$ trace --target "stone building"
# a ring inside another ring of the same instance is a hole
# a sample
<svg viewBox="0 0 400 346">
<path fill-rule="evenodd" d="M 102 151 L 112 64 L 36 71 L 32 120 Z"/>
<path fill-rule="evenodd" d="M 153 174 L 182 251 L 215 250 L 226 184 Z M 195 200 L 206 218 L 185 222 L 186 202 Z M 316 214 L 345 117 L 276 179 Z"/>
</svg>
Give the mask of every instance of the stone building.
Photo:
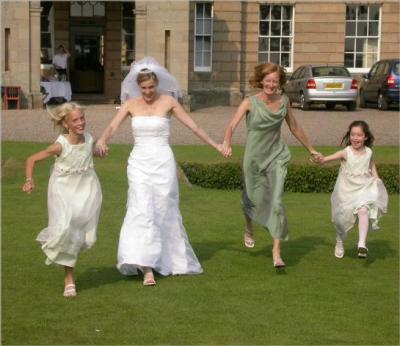
<svg viewBox="0 0 400 346">
<path fill-rule="evenodd" d="M 315 0 L 227 1 L 223 0 L 207 1 L 152 1 L 1 1 L 1 50 L 2 86 L 15 85 L 22 87 L 23 107 L 41 107 L 40 81 L 52 74 L 52 58 L 58 46 L 62 43 L 70 52 L 68 75 L 72 86 L 73 100 L 83 99 L 88 95 L 99 102 L 114 102 L 119 96 L 121 82 L 131 63 L 145 56 L 152 56 L 169 69 L 178 80 L 185 95 L 184 102 L 192 108 L 213 104 L 236 105 L 248 90 L 248 82 L 252 69 L 257 63 L 268 60 L 283 64 L 290 73 L 303 63 L 326 63 L 345 64 L 354 75 L 367 72 L 374 62 L 380 59 L 398 57 L 400 49 L 399 4 L 398 0 Z"/>
</svg>

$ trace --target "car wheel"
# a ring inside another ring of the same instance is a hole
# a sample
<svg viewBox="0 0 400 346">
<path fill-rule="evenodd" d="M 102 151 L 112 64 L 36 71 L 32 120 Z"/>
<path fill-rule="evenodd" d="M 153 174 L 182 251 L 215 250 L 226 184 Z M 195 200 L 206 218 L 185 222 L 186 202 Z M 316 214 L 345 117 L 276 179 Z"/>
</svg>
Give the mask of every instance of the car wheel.
<svg viewBox="0 0 400 346">
<path fill-rule="evenodd" d="M 355 111 L 356 109 L 357 103 L 355 102 L 350 102 L 346 104 L 347 110 L 350 111 Z"/>
<path fill-rule="evenodd" d="M 306 102 L 305 97 L 303 93 L 301 93 L 300 96 L 299 100 L 300 106 L 300 108 L 304 111 L 309 109 L 309 104 L 310 103 Z"/>
<path fill-rule="evenodd" d="M 360 90 L 359 99 L 359 104 L 360 108 L 365 108 L 367 107 L 366 102 L 364 96 L 364 92 Z"/>
<path fill-rule="evenodd" d="M 331 102 L 327 103 L 326 104 L 326 108 L 329 110 L 333 110 L 335 107 L 335 103 L 329 103 Z"/>
<path fill-rule="evenodd" d="M 390 107 L 389 106 L 388 102 L 382 93 L 380 93 L 378 97 L 378 109 L 381 110 L 386 110 Z"/>
</svg>

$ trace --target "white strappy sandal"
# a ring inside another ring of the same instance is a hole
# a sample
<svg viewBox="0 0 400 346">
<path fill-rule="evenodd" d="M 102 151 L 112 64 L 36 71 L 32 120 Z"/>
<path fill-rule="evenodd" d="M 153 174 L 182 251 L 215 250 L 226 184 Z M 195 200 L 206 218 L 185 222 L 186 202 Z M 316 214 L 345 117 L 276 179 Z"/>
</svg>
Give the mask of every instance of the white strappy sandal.
<svg viewBox="0 0 400 346">
<path fill-rule="evenodd" d="M 75 284 L 68 284 L 67 286 L 66 284 L 63 295 L 65 297 L 75 297 L 77 295 L 76 290 Z"/>
</svg>

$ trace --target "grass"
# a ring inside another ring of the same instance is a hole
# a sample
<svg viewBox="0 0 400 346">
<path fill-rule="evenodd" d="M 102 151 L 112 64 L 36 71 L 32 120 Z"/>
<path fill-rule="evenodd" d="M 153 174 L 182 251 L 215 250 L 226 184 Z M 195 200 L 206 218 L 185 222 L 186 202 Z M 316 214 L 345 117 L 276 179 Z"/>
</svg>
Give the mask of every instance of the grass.
<svg viewBox="0 0 400 346">
<path fill-rule="evenodd" d="M 126 161 L 130 146 L 113 146 L 111 156 L 106 160 L 96 160 L 96 169 L 102 184 L 104 199 L 98 233 L 98 241 L 94 248 L 81 254 L 77 268 L 77 284 L 80 296 L 70 301 L 62 297 L 62 268 L 55 266 L 45 266 L 43 255 L 34 238 L 47 223 L 46 192 L 51 160 L 38 164 L 36 174 L 37 191 L 27 197 L 21 193 L 21 184 L 24 176 L 23 163 L 26 156 L 45 146 L 41 144 L 3 143 L 2 272 L 2 344 L 87 345 L 167 344 L 172 345 L 248 345 L 252 344 L 299 345 L 399 345 L 399 259 L 398 254 L 399 196 L 391 194 L 389 212 L 381 220 L 382 231 L 370 234 L 368 241 L 370 252 L 368 260 L 359 260 L 356 256 L 357 231 L 353 229 L 346 243 L 346 255 L 342 261 L 333 257 L 334 231 L 330 221 L 329 194 L 286 194 L 285 198 L 290 230 L 290 240 L 283 244 L 283 253 L 287 266 L 286 271 L 275 271 L 272 266 L 270 237 L 258 226 L 255 231 L 256 247 L 249 251 L 242 246 L 242 219 L 240 209 L 240 193 L 236 191 L 216 191 L 181 185 L 181 209 L 188 234 L 205 272 L 197 276 L 158 277 L 158 286 L 144 289 L 140 278 L 121 276 L 115 267 L 119 231 L 125 213 L 126 193 Z M 217 154 L 202 147 L 175 147 L 178 160 L 195 157 L 199 160 L 216 159 Z M 396 149 L 386 151 L 376 148 L 382 160 L 397 160 Z"/>
</svg>

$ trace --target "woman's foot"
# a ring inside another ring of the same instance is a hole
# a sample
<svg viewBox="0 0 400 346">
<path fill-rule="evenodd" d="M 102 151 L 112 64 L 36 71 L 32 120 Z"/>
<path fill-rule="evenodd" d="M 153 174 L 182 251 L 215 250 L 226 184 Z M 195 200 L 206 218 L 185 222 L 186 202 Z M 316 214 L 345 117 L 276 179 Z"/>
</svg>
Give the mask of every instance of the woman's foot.
<svg viewBox="0 0 400 346">
<path fill-rule="evenodd" d="M 343 241 L 336 241 L 335 249 L 334 253 L 335 257 L 340 259 L 344 257 L 344 250 Z"/>
<path fill-rule="evenodd" d="M 273 250 L 273 266 L 276 268 L 281 268 L 285 267 L 285 264 L 281 257 L 279 252 Z"/>
<path fill-rule="evenodd" d="M 368 248 L 364 247 L 358 247 L 358 257 L 361 258 L 367 258 L 368 250 Z"/>
<path fill-rule="evenodd" d="M 156 281 L 155 281 L 153 272 L 151 268 L 149 269 L 151 270 L 144 270 L 144 276 L 143 285 L 146 286 L 152 286 L 156 285 Z"/>
<path fill-rule="evenodd" d="M 75 297 L 77 295 L 76 290 L 75 284 L 69 284 L 65 285 L 63 296 L 66 297 Z"/>
<path fill-rule="evenodd" d="M 254 248 L 255 244 L 255 243 L 252 232 L 250 232 L 247 230 L 245 230 L 244 235 L 244 245 L 248 248 Z"/>
</svg>

